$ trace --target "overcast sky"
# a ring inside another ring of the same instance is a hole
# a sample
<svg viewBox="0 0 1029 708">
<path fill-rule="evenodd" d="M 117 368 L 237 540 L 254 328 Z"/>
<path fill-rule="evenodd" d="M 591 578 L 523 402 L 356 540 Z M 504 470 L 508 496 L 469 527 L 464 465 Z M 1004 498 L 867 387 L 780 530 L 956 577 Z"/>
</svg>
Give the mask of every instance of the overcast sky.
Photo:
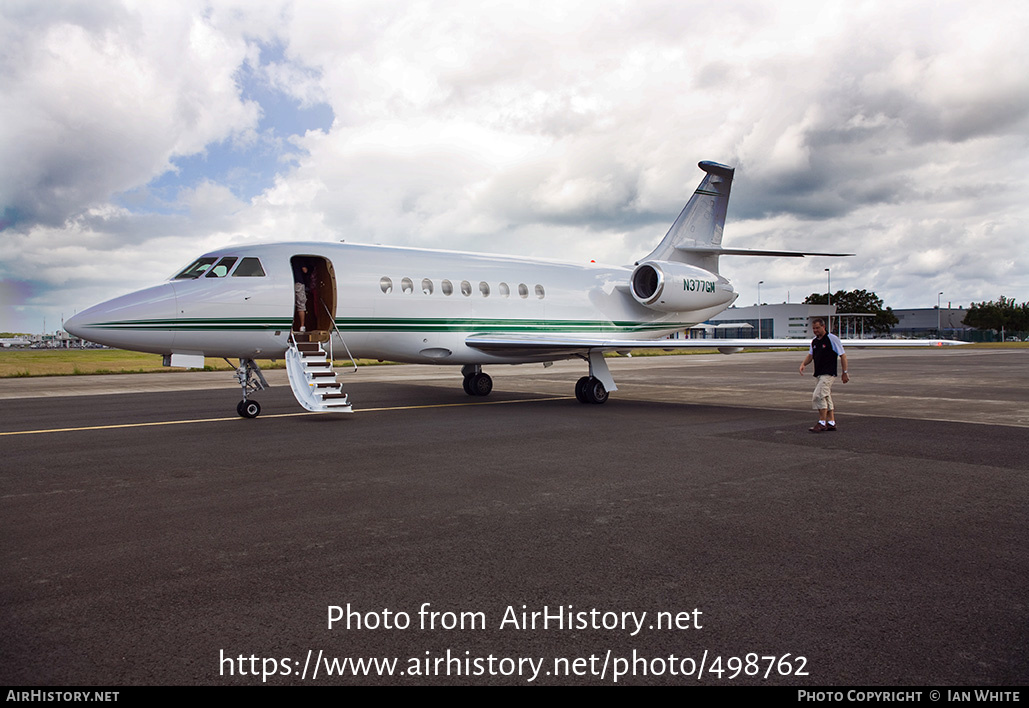
<svg viewBox="0 0 1029 708">
<path fill-rule="evenodd" d="M 852 259 L 722 258 L 722 269 L 742 294 L 737 304 L 765 302 L 795 301 L 825 288 L 825 267 L 831 267 L 833 289 L 873 289 L 892 307 L 934 307 L 939 292 L 955 306 L 1003 295 L 1029 301 L 1029 3 L 861 2 L 464 2 L 115 1 L 0 1 L 0 330 L 38 332 L 101 300 L 159 282 L 203 252 L 231 243 L 334 239 L 628 264 L 657 244 L 703 175 L 695 163 L 709 159 L 737 167 L 723 244 L 733 247 L 855 252 Z"/>
</svg>

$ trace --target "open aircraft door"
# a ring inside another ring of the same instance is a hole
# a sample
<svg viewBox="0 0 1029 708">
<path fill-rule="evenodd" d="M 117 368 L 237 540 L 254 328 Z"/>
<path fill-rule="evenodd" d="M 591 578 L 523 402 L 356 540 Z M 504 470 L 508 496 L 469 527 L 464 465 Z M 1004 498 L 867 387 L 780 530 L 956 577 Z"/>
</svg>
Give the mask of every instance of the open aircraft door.
<svg viewBox="0 0 1029 708">
<path fill-rule="evenodd" d="M 335 275 L 333 266 L 329 258 L 313 255 L 295 255 L 290 258 L 293 275 L 294 291 L 294 312 L 293 331 L 298 334 L 303 326 L 307 336 L 299 338 L 306 341 L 327 342 L 333 330 L 337 299 Z M 303 297 L 298 293 L 303 289 Z"/>
</svg>

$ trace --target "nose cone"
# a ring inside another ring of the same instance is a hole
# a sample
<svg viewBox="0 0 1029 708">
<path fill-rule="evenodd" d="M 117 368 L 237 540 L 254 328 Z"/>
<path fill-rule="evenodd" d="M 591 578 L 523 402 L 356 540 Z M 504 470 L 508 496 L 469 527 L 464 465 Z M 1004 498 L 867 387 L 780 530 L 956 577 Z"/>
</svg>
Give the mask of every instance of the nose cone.
<svg viewBox="0 0 1029 708">
<path fill-rule="evenodd" d="M 64 330 L 74 336 L 84 339 L 89 339 L 85 334 L 84 326 L 86 319 L 82 316 L 86 313 L 84 312 L 73 316 L 64 322 Z"/>
<path fill-rule="evenodd" d="M 177 316 L 175 292 L 172 283 L 166 283 L 161 285 L 128 294 L 93 306 L 67 320 L 64 327 L 69 333 L 87 340 L 113 347 L 155 353 L 170 353 Z"/>
<path fill-rule="evenodd" d="M 107 303 L 105 302 L 87 309 L 74 315 L 70 318 L 64 321 L 64 330 L 73 335 L 89 341 L 96 341 L 93 326 L 108 318 L 100 316 Z"/>
</svg>

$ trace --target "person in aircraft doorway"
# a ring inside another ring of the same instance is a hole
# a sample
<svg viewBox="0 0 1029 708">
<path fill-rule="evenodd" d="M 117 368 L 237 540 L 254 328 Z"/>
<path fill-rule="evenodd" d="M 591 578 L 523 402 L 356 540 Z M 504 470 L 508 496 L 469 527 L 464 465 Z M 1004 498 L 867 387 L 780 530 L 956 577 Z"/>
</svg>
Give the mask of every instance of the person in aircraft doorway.
<svg viewBox="0 0 1029 708">
<path fill-rule="evenodd" d="M 295 306 L 300 332 L 306 332 L 306 324 L 307 294 L 310 287 L 308 283 L 309 279 L 308 270 L 308 266 L 301 266 L 299 277 L 295 283 Z"/>
<path fill-rule="evenodd" d="M 849 380 L 847 356 L 839 338 L 827 331 L 824 320 L 816 317 L 812 322 L 812 329 L 815 335 L 810 346 L 809 351 L 798 371 L 802 376 L 808 363 L 814 362 L 814 376 L 818 379 L 813 395 L 813 408 L 819 412 L 819 421 L 808 430 L 815 433 L 836 432 L 836 422 L 834 416 L 834 405 L 831 395 L 831 388 L 837 377 L 837 358 L 842 365 L 842 381 L 846 384 Z"/>
</svg>

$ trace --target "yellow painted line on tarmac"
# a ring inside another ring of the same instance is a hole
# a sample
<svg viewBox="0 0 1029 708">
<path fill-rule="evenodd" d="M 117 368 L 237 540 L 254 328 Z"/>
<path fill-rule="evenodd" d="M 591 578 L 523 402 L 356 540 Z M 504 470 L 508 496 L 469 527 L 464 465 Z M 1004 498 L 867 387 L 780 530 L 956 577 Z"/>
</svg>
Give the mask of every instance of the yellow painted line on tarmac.
<svg viewBox="0 0 1029 708">
<path fill-rule="evenodd" d="M 213 419 L 199 419 L 152 422 L 74 427 L 0 432 L 0 436 L 10 436 L 68 432 L 99 430 L 107 430 L 185 424 L 219 422 L 235 420 L 242 420 L 238 418 L 215 418 Z"/>
<path fill-rule="evenodd" d="M 161 426 L 238 421 L 246 420 L 237 416 L 217 418 L 179 420 L 75 427 L 0 432 L 0 437 L 68 432 L 126 429 Z M 354 413 L 366 413 L 441 408 L 511 404 L 548 401 L 567 400 L 573 397 L 556 397 L 458 403 L 414 405 L 359 409 L 352 411 Z M 305 412 L 264 415 L 260 416 L 261 420 L 266 419 L 321 415 L 323 413 Z"/>
</svg>

